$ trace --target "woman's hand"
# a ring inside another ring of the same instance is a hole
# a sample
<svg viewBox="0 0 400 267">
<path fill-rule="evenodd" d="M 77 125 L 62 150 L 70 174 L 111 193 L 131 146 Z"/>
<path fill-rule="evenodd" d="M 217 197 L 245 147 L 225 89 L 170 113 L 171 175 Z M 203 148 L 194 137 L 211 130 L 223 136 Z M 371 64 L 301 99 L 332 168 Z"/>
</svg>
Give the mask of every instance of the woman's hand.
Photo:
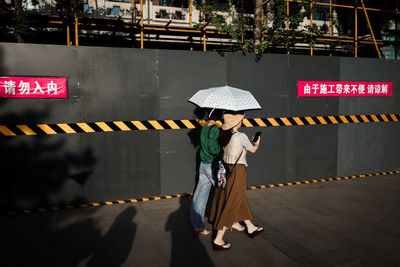
<svg viewBox="0 0 400 267">
<path fill-rule="evenodd" d="M 261 137 L 259 136 L 258 140 L 255 142 L 254 143 L 253 147 L 248 150 L 249 152 L 254 153 L 256 152 L 258 148 L 260 143 Z"/>
</svg>

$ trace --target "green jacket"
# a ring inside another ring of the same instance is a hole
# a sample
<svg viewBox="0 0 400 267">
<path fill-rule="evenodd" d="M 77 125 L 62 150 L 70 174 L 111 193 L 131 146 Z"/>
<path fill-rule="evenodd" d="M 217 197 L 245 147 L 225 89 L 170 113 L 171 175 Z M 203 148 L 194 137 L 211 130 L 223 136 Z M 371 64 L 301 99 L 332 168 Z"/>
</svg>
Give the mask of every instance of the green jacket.
<svg viewBox="0 0 400 267">
<path fill-rule="evenodd" d="M 215 125 L 211 126 L 206 126 L 202 128 L 200 137 L 201 145 L 200 155 L 202 162 L 207 163 L 212 163 L 212 162 L 216 156 L 220 153 L 220 147 L 218 142 L 218 138 L 220 133 L 220 129 L 216 126 Z"/>
</svg>

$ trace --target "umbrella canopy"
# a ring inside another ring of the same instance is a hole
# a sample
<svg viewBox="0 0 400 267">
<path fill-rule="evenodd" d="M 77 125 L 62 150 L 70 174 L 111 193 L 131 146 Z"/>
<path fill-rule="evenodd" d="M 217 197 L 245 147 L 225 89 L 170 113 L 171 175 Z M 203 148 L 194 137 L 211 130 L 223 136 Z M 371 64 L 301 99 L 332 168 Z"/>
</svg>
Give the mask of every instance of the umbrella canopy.
<svg viewBox="0 0 400 267">
<path fill-rule="evenodd" d="M 189 103 L 190 102 L 199 106 L 203 108 L 213 108 L 237 111 L 257 109 L 261 109 L 261 107 L 257 101 L 252 94 L 248 91 L 236 88 L 229 86 L 222 86 L 220 87 L 215 87 L 207 89 L 200 90 L 189 99 Z"/>
</svg>

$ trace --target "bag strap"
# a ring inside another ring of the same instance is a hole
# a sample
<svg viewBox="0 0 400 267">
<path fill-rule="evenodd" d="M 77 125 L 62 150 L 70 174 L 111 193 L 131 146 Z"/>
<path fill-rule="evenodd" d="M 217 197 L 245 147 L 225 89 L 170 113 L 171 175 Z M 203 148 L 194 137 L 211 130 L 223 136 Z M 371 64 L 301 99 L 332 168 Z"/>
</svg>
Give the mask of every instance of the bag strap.
<svg viewBox="0 0 400 267">
<path fill-rule="evenodd" d="M 240 158 L 243 153 L 244 150 L 243 149 L 239 156 L 234 165 L 234 167 L 233 167 L 231 172 L 229 173 L 232 174 Z"/>
</svg>

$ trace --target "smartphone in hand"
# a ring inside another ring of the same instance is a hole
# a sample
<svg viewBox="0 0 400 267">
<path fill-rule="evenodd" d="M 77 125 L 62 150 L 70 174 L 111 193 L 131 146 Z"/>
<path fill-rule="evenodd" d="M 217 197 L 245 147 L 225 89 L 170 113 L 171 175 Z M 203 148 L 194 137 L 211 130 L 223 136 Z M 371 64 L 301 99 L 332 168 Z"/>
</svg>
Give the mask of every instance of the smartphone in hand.
<svg viewBox="0 0 400 267">
<path fill-rule="evenodd" d="M 261 132 L 260 131 L 256 132 L 256 133 L 252 141 L 253 143 L 257 142 L 257 139 L 258 141 L 260 134 L 261 136 Z"/>
</svg>

